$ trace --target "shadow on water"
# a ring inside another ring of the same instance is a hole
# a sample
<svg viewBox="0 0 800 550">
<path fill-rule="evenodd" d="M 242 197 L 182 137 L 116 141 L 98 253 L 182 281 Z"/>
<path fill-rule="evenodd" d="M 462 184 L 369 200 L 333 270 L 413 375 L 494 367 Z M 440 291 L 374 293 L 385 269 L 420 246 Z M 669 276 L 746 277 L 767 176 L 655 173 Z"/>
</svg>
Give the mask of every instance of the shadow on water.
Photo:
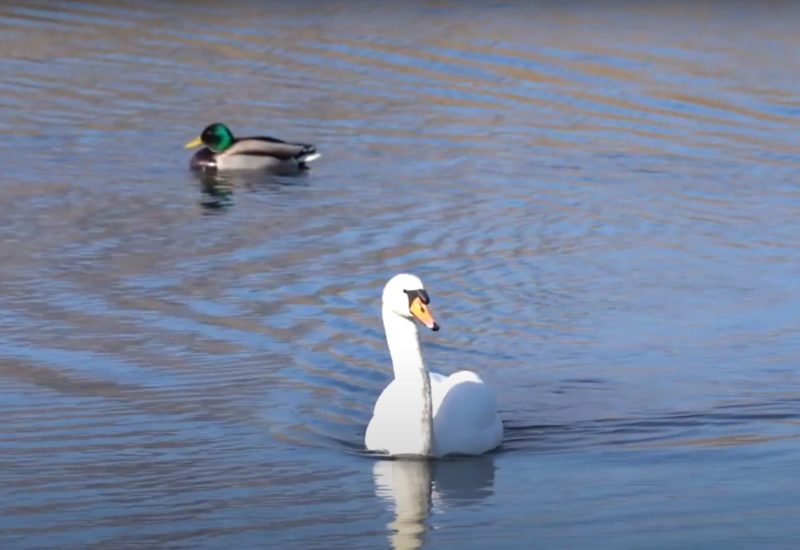
<svg viewBox="0 0 800 550">
<path fill-rule="evenodd" d="M 390 460 L 378 460 L 372 468 L 376 495 L 390 506 L 395 518 L 386 526 L 390 529 L 389 541 L 393 549 L 417 549 L 424 544 L 432 513 L 448 508 L 463 506 L 482 501 L 493 493 L 495 470 L 493 455 L 433 461 L 408 459 Z"/>
<path fill-rule="evenodd" d="M 234 191 L 239 190 L 245 190 L 251 192 L 277 192 L 289 187 L 304 187 L 309 185 L 306 179 L 306 173 L 301 173 L 294 175 L 277 175 L 261 172 L 246 171 L 221 173 L 201 171 L 192 171 L 200 185 L 201 197 L 199 203 L 203 208 L 213 211 L 226 209 L 234 205 Z"/>
</svg>

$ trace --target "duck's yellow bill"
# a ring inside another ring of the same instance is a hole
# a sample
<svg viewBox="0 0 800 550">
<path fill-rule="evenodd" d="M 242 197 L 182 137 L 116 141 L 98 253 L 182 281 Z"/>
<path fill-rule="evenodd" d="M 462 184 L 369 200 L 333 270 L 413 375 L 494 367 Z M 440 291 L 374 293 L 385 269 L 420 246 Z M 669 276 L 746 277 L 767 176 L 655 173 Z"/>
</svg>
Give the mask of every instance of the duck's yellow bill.
<svg viewBox="0 0 800 550">
<path fill-rule="evenodd" d="M 184 148 L 187 149 L 191 149 L 203 145 L 201 137 L 198 137 L 193 140 L 185 144 Z"/>
<path fill-rule="evenodd" d="M 419 297 L 417 297 L 412 300 L 409 309 L 412 315 L 424 325 L 428 328 L 435 331 L 439 330 L 439 325 L 435 320 L 429 306 L 425 305 Z"/>
</svg>

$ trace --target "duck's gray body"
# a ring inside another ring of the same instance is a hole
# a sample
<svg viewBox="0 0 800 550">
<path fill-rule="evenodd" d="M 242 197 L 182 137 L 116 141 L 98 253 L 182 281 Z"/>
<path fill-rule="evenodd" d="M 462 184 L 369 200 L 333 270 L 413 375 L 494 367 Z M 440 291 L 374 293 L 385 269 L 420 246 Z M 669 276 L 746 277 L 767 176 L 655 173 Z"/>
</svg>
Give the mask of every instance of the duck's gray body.
<svg viewBox="0 0 800 550">
<path fill-rule="evenodd" d="M 307 144 L 286 142 L 272 137 L 248 137 L 235 139 L 232 145 L 222 152 L 216 153 L 208 147 L 203 148 L 193 155 L 190 162 L 190 167 L 195 170 L 210 171 L 260 170 L 281 174 L 293 173 L 308 169 L 307 164 L 320 156 L 313 145 Z"/>
</svg>

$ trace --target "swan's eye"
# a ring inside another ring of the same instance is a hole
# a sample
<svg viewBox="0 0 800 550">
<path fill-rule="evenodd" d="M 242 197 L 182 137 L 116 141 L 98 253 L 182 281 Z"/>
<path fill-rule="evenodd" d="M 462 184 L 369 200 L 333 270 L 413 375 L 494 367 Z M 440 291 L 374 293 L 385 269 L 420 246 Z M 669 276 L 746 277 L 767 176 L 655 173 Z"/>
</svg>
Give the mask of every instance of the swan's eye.
<svg viewBox="0 0 800 550">
<path fill-rule="evenodd" d="M 428 295 L 425 290 L 404 290 L 408 297 L 409 301 L 409 308 L 415 300 L 418 300 L 421 308 L 424 304 L 428 304 L 430 300 Z"/>
</svg>

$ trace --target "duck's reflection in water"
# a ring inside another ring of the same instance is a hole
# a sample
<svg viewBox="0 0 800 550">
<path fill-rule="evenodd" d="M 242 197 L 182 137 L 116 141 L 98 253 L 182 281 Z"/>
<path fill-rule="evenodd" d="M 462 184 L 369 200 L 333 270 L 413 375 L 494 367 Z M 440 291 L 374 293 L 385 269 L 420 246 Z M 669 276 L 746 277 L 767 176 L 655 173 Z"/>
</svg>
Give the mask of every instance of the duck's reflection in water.
<svg viewBox="0 0 800 550">
<path fill-rule="evenodd" d="M 234 184 L 223 177 L 209 173 L 198 173 L 201 189 L 201 194 L 200 205 L 205 208 L 210 209 L 220 209 L 228 207 L 233 204 L 233 190 Z"/>
<path fill-rule="evenodd" d="M 200 184 L 201 194 L 200 205 L 210 210 L 227 208 L 234 204 L 234 190 L 239 189 L 245 189 L 252 192 L 256 192 L 265 190 L 275 192 L 291 187 L 298 186 L 303 187 L 308 185 L 305 172 L 293 175 L 283 176 L 261 171 L 235 171 L 223 172 L 197 170 L 193 171 Z"/>
<path fill-rule="evenodd" d="M 389 538 L 392 548 L 399 550 L 418 549 L 423 545 L 428 527 L 428 520 L 432 511 L 473 503 L 492 495 L 495 469 L 492 455 L 485 455 L 480 457 L 433 461 L 420 459 L 381 460 L 375 463 L 373 470 L 376 494 L 394 509 L 394 520 L 388 524 L 390 532 Z"/>
</svg>

